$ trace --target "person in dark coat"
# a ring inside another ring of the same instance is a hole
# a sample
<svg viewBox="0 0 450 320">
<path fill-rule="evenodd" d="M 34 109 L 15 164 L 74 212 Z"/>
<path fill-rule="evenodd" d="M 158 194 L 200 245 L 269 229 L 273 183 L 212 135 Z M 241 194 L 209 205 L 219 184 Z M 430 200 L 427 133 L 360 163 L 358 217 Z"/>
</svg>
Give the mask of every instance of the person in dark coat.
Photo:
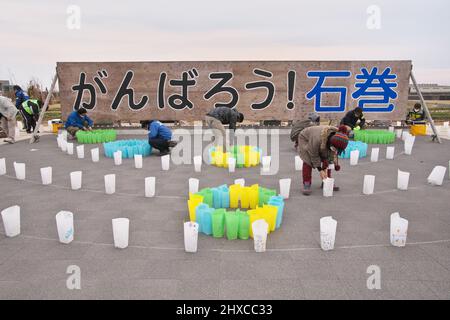
<svg viewBox="0 0 450 320">
<path fill-rule="evenodd" d="M 365 129 L 364 128 L 365 124 L 365 120 L 362 108 L 358 107 L 354 109 L 346 113 L 346 114 L 342 119 L 340 123 L 340 125 L 345 125 L 347 128 L 350 137 L 353 137 L 353 130 Z"/>
<path fill-rule="evenodd" d="M 236 128 L 236 124 L 243 122 L 244 118 L 243 114 L 233 109 L 226 107 L 216 107 L 207 113 L 205 117 L 206 124 L 213 130 L 214 139 L 216 147 L 222 143 L 223 151 L 226 152 L 228 148 L 228 144 L 226 140 L 226 131 L 224 125 L 229 124 L 229 129 L 233 130 L 233 135 Z"/>
</svg>

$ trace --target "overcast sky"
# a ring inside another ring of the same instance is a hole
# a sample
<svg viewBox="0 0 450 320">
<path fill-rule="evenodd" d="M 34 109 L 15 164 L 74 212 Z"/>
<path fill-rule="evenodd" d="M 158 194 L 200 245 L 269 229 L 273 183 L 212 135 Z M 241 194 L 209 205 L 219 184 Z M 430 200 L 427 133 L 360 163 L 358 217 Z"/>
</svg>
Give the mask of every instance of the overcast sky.
<svg viewBox="0 0 450 320">
<path fill-rule="evenodd" d="M 86 1 L 46 0 L 0 0 L 0 79 L 7 79 L 24 86 L 33 76 L 48 87 L 57 61 L 109 61 L 244 60 L 394 60 L 401 59 L 412 60 L 418 83 L 450 84 L 450 0 L 316 0 L 312 1 L 292 0 L 227 0 L 223 1 L 205 0 L 139 0 L 117 1 L 95 0 Z M 67 28 L 67 8 L 71 5 L 77 5 L 81 10 L 81 29 L 71 29 Z M 375 4 L 381 9 L 381 28 L 377 30 L 367 28 L 368 13 L 366 8 Z"/>
</svg>

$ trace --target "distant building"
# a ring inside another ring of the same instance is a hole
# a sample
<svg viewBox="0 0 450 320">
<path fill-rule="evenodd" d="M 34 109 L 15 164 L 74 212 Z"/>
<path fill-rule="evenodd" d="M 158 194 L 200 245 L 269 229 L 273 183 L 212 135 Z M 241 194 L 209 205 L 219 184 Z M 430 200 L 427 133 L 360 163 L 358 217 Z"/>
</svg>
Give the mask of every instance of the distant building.
<svg viewBox="0 0 450 320">
<path fill-rule="evenodd" d="M 10 84 L 9 80 L 0 80 L 0 95 L 8 95 L 13 92 L 13 85 Z"/>
<path fill-rule="evenodd" d="M 436 84 L 418 84 L 420 90 L 425 100 L 450 100 L 450 86 L 443 86 Z M 420 99 L 413 85 L 410 85 L 408 99 L 411 100 L 420 100 Z"/>
</svg>

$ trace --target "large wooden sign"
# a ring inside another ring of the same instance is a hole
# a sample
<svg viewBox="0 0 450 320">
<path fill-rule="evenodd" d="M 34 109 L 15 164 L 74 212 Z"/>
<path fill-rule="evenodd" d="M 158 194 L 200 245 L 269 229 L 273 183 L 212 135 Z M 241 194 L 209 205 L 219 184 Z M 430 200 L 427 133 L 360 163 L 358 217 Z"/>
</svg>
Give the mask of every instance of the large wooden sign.
<svg viewBox="0 0 450 320">
<path fill-rule="evenodd" d="M 406 113 L 411 62 L 406 61 L 216 61 L 214 62 L 59 62 L 57 66 L 62 109 L 62 115 L 65 119 L 71 111 L 80 107 L 88 109 L 90 115 L 96 122 L 125 121 L 136 121 L 146 119 L 173 120 L 202 120 L 207 112 L 214 107 L 221 106 L 236 108 L 249 120 L 289 120 L 305 118 L 309 112 L 320 112 L 323 119 L 340 119 L 346 111 L 358 106 L 362 107 L 368 119 L 386 119 L 395 120 L 402 119 Z"/>
</svg>

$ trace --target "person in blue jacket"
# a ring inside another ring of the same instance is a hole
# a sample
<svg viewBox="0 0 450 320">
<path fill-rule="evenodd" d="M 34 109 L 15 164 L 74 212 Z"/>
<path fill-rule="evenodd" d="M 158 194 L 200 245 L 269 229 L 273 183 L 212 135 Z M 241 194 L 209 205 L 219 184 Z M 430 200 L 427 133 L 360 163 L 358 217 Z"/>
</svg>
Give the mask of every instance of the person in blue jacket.
<svg viewBox="0 0 450 320">
<path fill-rule="evenodd" d="M 154 120 L 146 120 L 141 122 L 142 128 L 147 128 L 149 131 L 148 136 L 149 140 L 149 144 L 154 148 L 159 150 L 161 157 L 170 153 L 170 148 L 177 146 L 177 142 L 171 140 L 172 138 L 172 132 L 167 126 L 163 125 L 160 121 Z"/>
<path fill-rule="evenodd" d="M 29 100 L 29 96 L 24 92 L 20 86 L 16 85 L 14 85 L 13 88 L 15 92 L 15 105 L 17 109 L 20 109 L 22 105 L 25 101 Z"/>
<path fill-rule="evenodd" d="M 92 131 L 93 122 L 87 115 L 87 110 L 84 108 L 79 108 L 79 109 L 72 112 L 70 114 L 65 124 L 65 127 L 67 131 L 72 137 L 73 139 L 76 135 L 76 132 L 79 130 L 88 131 Z"/>
</svg>

